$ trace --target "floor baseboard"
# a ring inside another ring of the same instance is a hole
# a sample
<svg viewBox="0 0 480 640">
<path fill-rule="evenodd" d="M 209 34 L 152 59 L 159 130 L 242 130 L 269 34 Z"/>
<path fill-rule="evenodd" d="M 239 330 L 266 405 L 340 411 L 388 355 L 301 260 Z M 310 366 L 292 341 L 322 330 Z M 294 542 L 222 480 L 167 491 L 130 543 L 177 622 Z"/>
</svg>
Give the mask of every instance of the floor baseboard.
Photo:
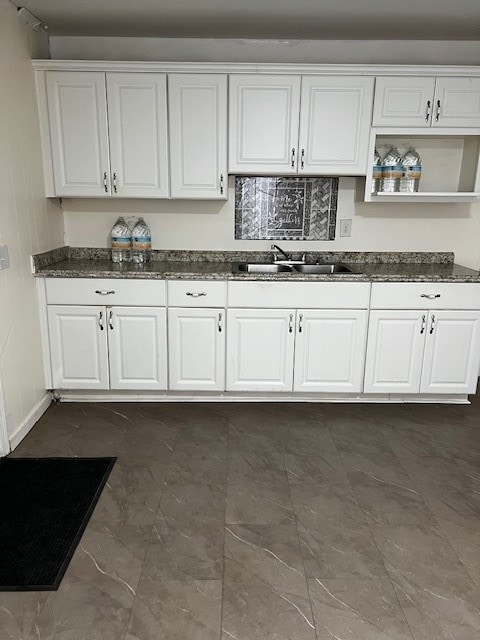
<svg viewBox="0 0 480 640">
<path fill-rule="evenodd" d="M 37 403 L 17 428 L 15 432 L 9 437 L 10 445 L 10 450 L 13 451 L 26 436 L 52 403 L 52 394 L 48 391 L 43 398 Z"/>
</svg>

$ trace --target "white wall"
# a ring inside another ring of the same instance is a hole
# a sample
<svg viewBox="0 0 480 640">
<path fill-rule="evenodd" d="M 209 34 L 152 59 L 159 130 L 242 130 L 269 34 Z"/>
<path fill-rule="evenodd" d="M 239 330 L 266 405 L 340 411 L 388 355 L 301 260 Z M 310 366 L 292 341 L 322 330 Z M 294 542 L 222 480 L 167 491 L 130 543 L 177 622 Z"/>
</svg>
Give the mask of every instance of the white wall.
<svg viewBox="0 0 480 640">
<path fill-rule="evenodd" d="M 352 234 L 351 238 L 340 238 L 338 232 L 336 241 L 316 242 L 289 242 L 285 244 L 289 250 L 410 251 L 455 251 L 457 262 L 476 269 L 480 268 L 480 205 L 446 204 L 422 204 L 418 205 L 354 203 L 354 178 L 340 179 L 338 218 L 353 218 Z M 85 246 L 107 247 L 110 229 L 117 215 L 143 215 L 152 229 L 154 249 L 269 250 L 271 241 L 234 241 L 234 207 L 233 178 L 229 179 L 229 200 L 225 202 L 124 200 L 108 200 L 64 199 L 66 243 L 73 246 Z"/>
<path fill-rule="evenodd" d="M 3 389 L 10 434 L 18 430 L 45 395 L 38 315 L 34 282 L 30 269 L 30 254 L 63 245 L 63 216 L 61 210 L 44 198 L 44 191 L 38 122 L 31 57 L 45 57 L 47 53 L 47 41 L 44 34 L 31 32 L 17 17 L 15 7 L 7 0 L 0 1 L 0 244 L 9 244 L 11 267 L 0 272 L 0 383 Z"/>
<path fill-rule="evenodd" d="M 314 63 L 415 64 L 443 64 L 480 65 L 480 47 L 478 41 L 376 41 L 291 40 L 235 40 L 225 39 L 113 37 L 63 36 L 52 36 L 50 40 L 50 51 L 52 59 L 171 61 Z"/>
</svg>

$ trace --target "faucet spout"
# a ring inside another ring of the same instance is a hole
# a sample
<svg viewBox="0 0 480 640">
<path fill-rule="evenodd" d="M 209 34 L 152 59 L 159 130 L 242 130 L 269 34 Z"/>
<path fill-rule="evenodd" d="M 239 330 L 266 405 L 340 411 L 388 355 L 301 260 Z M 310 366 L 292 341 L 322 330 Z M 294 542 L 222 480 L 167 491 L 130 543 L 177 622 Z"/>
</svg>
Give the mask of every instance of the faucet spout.
<svg viewBox="0 0 480 640">
<path fill-rule="evenodd" d="M 304 264 L 306 260 L 305 253 L 299 261 L 298 259 L 294 260 L 292 257 L 292 255 L 287 253 L 276 244 L 272 244 L 271 247 L 272 250 L 277 251 L 277 253 L 273 255 L 274 263 L 281 264 L 286 264 L 290 265 L 299 264 Z M 280 258 L 283 256 L 282 260 Z"/>
<path fill-rule="evenodd" d="M 285 260 L 289 261 L 291 260 L 291 256 L 288 254 L 276 244 L 272 244 L 271 247 L 272 250 L 275 250 L 284 256 Z"/>
</svg>

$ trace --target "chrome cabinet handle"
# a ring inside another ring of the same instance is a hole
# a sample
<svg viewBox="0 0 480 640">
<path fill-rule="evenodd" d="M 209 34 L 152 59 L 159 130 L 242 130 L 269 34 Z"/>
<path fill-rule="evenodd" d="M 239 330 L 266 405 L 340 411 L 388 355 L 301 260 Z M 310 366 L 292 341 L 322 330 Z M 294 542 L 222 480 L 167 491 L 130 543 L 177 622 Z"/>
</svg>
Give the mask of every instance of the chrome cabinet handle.
<svg viewBox="0 0 480 640">
<path fill-rule="evenodd" d="M 108 193 L 107 176 L 107 172 L 104 172 L 103 176 L 103 180 L 104 188 L 105 192 Z"/>
<path fill-rule="evenodd" d="M 295 148 L 292 148 L 291 151 L 291 167 L 294 168 L 295 166 Z"/>
<path fill-rule="evenodd" d="M 426 326 L 426 315 L 423 315 L 422 318 L 422 322 L 421 329 L 420 333 L 423 334 L 425 332 Z"/>
<path fill-rule="evenodd" d="M 299 317 L 299 333 L 302 333 L 303 329 L 303 314 L 300 314 Z"/>
<path fill-rule="evenodd" d="M 438 122 L 439 120 L 440 115 L 441 111 L 441 101 L 439 100 L 437 100 L 436 109 L 435 121 Z"/>
<path fill-rule="evenodd" d="M 208 296 L 206 292 L 186 292 L 186 295 L 191 297 L 196 298 L 204 296 Z"/>
<path fill-rule="evenodd" d="M 99 314 L 99 326 L 101 331 L 105 330 L 104 329 L 103 320 L 103 311 L 100 311 Z"/>
<path fill-rule="evenodd" d="M 114 311 L 110 310 L 109 315 L 109 327 L 112 331 L 114 329 L 113 322 L 113 312 Z"/>
<path fill-rule="evenodd" d="M 114 171 L 113 176 L 113 188 L 115 193 L 117 193 L 117 175 Z"/>
<path fill-rule="evenodd" d="M 305 149 L 302 148 L 301 153 L 301 169 L 303 169 L 305 164 Z"/>
<path fill-rule="evenodd" d="M 432 334 L 434 330 L 435 326 L 435 316 L 433 313 L 432 318 L 431 327 L 429 333 Z"/>
<path fill-rule="evenodd" d="M 431 114 L 431 101 L 429 100 L 428 99 L 427 103 L 425 120 L 428 122 L 430 118 Z"/>
<path fill-rule="evenodd" d="M 292 333 L 293 331 L 293 314 L 290 314 L 289 317 L 289 333 Z"/>
<path fill-rule="evenodd" d="M 105 296 L 108 295 L 115 294 L 115 290 L 95 290 L 95 293 L 99 295 Z"/>
<path fill-rule="evenodd" d="M 441 296 L 441 294 L 421 294 L 420 297 L 429 299 L 433 299 L 440 298 Z"/>
<path fill-rule="evenodd" d="M 218 315 L 218 331 L 221 332 L 222 332 L 223 326 L 222 322 L 223 316 L 223 315 L 224 314 L 220 313 Z"/>
<path fill-rule="evenodd" d="M 220 194 L 223 195 L 224 193 L 224 177 L 223 173 L 221 174 L 220 175 Z"/>
</svg>

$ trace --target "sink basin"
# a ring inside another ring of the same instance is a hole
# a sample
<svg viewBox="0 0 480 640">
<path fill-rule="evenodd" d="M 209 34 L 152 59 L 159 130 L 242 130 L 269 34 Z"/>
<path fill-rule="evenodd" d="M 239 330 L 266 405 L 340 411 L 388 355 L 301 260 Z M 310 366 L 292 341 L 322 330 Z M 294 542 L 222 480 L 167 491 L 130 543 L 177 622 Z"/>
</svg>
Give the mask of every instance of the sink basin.
<svg viewBox="0 0 480 640">
<path fill-rule="evenodd" d="M 263 264 L 259 263 L 239 263 L 238 266 L 238 270 L 242 272 L 255 273 L 264 273 L 266 274 L 271 273 L 290 272 L 292 271 L 291 267 L 287 265 L 268 263 Z"/>
<path fill-rule="evenodd" d="M 336 264 L 305 264 L 295 265 L 294 268 L 296 271 L 307 274 L 326 274 L 347 273 L 351 273 L 351 269 L 345 265 L 338 263 Z"/>
</svg>

